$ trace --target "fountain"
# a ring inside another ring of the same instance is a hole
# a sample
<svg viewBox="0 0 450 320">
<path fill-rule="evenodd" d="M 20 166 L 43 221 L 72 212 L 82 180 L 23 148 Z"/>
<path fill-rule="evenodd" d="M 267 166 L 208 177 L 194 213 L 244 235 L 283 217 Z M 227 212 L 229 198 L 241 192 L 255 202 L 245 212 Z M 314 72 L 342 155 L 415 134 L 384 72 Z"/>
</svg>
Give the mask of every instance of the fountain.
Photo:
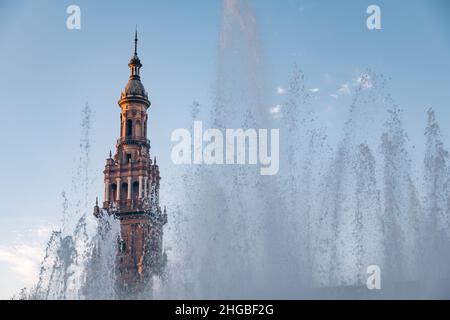
<svg viewBox="0 0 450 320">
<path fill-rule="evenodd" d="M 176 181 L 167 192 L 176 195 L 177 202 L 170 206 L 169 232 L 170 236 L 166 277 L 149 288 L 149 296 L 158 299 L 184 299 L 333 298 L 427 298 L 431 297 L 450 298 L 450 192 L 449 153 L 445 150 L 436 116 L 432 109 L 428 110 L 423 186 L 418 185 L 411 168 L 408 137 L 402 125 L 402 110 L 387 91 L 387 79 L 369 69 L 364 73 L 350 105 L 341 140 L 333 147 L 315 112 L 314 102 L 308 90 L 306 77 L 299 68 L 294 68 L 283 109 L 282 119 L 271 119 L 266 102 L 263 64 L 257 22 L 249 0 L 225 0 L 222 27 L 220 34 L 216 89 L 211 108 L 206 108 L 208 117 L 202 121 L 212 128 L 280 128 L 281 152 L 280 173 L 275 176 L 261 176 L 258 167 L 244 165 L 222 166 L 200 165 L 174 169 L 169 180 Z M 81 197 L 74 210 L 79 220 L 73 229 L 54 233 L 49 241 L 38 284 L 24 297 L 34 299 L 114 299 L 114 259 L 117 248 L 118 224 L 110 217 L 104 216 L 90 234 L 86 207 L 87 198 Z M 78 185 L 88 195 L 89 140 L 89 113 L 85 109 L 84 133 Z M 369 265 L 378 265 L 382 273 L 382 290 L 373 293 L 365 287 Z M 192 122 L 198 120 L 200 104 L 194 103 L 192 107 Z M 65 200 L 64 213 L 69 211 Z"/>
</svg>

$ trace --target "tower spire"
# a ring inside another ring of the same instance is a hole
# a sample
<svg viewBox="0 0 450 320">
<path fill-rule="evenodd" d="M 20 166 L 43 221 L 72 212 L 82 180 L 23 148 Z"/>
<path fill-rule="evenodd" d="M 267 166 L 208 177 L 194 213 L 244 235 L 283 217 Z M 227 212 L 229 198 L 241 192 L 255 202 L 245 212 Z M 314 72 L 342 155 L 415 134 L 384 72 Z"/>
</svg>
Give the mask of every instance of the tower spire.
<svg viewBox="0 0 450 320">
<path fill-rule="evenodd" d="M 119 103 L 120 104 L 126 101 L 137 100 L 144 103 L 149 107 L 151 102 L 148 99 L 148 94 L 140 80 L 140 70 L 142 66 L 141 62 L 138 56 L 138 35 L 137 24 L 136 26 L 134 38 L 134 53 L 129 61 L 128 66 L 130 69 L 130 75 L 129 80 L 121 96 Z"/>
<path fill-rule="evenodd" d="M 134 40 L 135 44 L 134 55 L 137 56 L 137 51 L 138 35 L 137 30 L 137 26 L 136 24 L 135 34 L 135 38 Z"/>
</svg>

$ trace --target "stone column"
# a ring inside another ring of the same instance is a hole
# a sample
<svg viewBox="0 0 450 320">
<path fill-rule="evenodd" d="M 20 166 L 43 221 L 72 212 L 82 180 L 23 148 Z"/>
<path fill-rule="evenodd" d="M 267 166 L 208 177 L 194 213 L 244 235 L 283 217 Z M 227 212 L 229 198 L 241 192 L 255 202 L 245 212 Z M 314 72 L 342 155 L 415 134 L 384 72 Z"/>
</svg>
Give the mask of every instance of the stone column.
<svg viewBox="0 0 450 320">
<path fill-rule="evenodd" d="M 121 180 L 120 178 L 116 178 L 117 189 L 116 194 L 116 200 L 117 202 L 120 201 L 120 196 L 121 184 Z"/>
<path fill-rule="evenodd" d="M 143 176 L 139 176 L 139 199 L 143 198 L 142 197 L 143 185 Z"/>
<path fill-rule="evenodd" d="M 127 199 L 130 200 L 132 195 L 132 178 L 130 177 L 128 177 L 128 192 Z"/>
<path fill-rule="evenodd" d="M 109 179 L 106 179 L 105 182 L 105 202 L 109 202 L 109 191 L 110 187 L 109 183 Z"/>
<path fill-rule="evenodd" d="M 148 198 L 148 178 L 146 175 L 144 178 L 144 197 Z"/>
</svg>

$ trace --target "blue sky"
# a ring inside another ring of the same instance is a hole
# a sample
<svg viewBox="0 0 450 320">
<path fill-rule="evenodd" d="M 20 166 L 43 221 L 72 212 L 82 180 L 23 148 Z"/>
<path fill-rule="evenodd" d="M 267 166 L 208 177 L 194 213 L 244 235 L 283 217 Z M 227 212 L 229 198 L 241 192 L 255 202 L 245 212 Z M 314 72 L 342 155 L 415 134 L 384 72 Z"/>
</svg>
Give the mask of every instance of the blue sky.
<svg viewBox="0 0 450 320">
<path fill-rule="evenodd" d="M 93 132 L 92 169 L 96 174 L 93 188 L 101 197 L 104 160 L 118 135 L 119 113 L 117 101 L 129 75 L 127 64 L 132 53 L 134 27 L 138 24 L 140 37 L 139 54 L 143 64 L 142 79 L 151 99 L 149 130 L 153 154 L 158 156 L 162 174 L 170 170 L 170 134 L 174 129 L 189 126 L 189 107 L 195 99 L 205 105 L 209 103 L 213 94 L 222 4 L 220 0 L 88 1 L 4 1 L 0 1 L 0 86 L 2 94 L 0 134 L 3 138 L 0 162 L 2 182 L 0 189 L 2 208 L 0 215 L 0 298 L 6 298 L 33 279 L 33 272 L 51 228 L 61 220 L 61 192 L 70 188 L 79 152 L 81 110 L 88 101 L 93 111 Z M 368 68 L 390 77 L 389 90 L 398 104 L 403 108 L 406 130 L 420 153 L 425 123 L 425 110 L 429 107 L 435 108 L 448 147 L 450 130 L 446 125 L 450 116 L 450 6 L 446 0 L 388 1 L 375 0 L 319 1 L 285 0 L 255 0 L 253 4 L 260 27 L 268 94 L 267 109 L 283 102 L 283 96 L 277 93 L 277 88 L 286 86 L 295 63 L 303 70 L 311 90 L 318 89 L 316 104 L 330 128 L 330 135 L 339 137 L 339 124 L 345 120 L 347 101 L 330 97 Z M 382 31 L 369 31 L 366 27 L 366 8 L 371 4 L 380 5 L 382 12 Z M 66 9 L 71 3 L 81 7 L 81 30 L 67 30 L 66 25 Z"/>
</svg>

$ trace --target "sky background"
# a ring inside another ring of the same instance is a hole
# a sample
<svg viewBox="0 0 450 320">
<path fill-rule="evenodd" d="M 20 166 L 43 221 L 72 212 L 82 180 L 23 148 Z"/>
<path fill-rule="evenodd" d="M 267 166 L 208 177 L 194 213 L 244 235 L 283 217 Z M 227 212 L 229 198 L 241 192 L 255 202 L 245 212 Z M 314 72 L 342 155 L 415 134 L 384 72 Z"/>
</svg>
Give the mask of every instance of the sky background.
<svg viewBox="0 0 450 320">
<path fill-rule="evenodd" d="M 218 40 L 222 14 L 222 2 L 218 0 L 110 1 L 0 1 L 0 65 L 1 119 L 0 134 L 3 138 L 0 161 L 0 200 L 0 298 L 8 298 L 22 287 L 34 282 L 50 231 L 59 226 L 62 216 L 62 191 L 70 191 L 80 153 L 81 111 L 87 101 L 93 110 L 91 167 L 93 174 L 92 193 L 103 197 L 102 176 L 105 160 L 119 133 L 119 110 L 117 102 L 130 74 L 127 65 L 133 50 L 133 36 L 135 25 L 139 28 L 139 55 L 143 64 L 142 79 L 152 101 L 149 124 L 149 137 L 152 142 L 152 154 L 157 156 L 163 177 L 173 166 L 170 160 L 170 135 L 173 129 L 190 126 L 190 106 L 194 100 L 205 106 L 211 102 L 216 72 Z M 345 87 L 352 91 L 352 84 L 362 71 L 368 68 L 389 78 L 389 91 L 404 111 L 405 128 L 415 148 L 411 155 L 418 160 L 423 150 L 423 134 L 428 106 L 434 108 L 441 123 L 445 144 L 449 146 L 450 129 L 447 125 L 450 117 L 450 4 L 446 0 L 384 1 L 379 0 L 317 1 L 285 0 L 255 0 L 253 4 L 260 28 L 267 90 L 267 111 L 283 102 L 283 89 L 287 87 L 294 66 L 298 65 L 306 75 L 309 88 L 316 96 L 315 104 L 329 130 L 331 138 L 339 139 L 341 125 L 347 117 L 348 100 Z M 369 31 L 366 26 L 366 8 L 372 4 L 380 5 L 382 14 L 382 30 Z M 81 7 L 81 30 L 67 30 L 66 25 L 66 9 L 71 3 Z"/>
</svg>

